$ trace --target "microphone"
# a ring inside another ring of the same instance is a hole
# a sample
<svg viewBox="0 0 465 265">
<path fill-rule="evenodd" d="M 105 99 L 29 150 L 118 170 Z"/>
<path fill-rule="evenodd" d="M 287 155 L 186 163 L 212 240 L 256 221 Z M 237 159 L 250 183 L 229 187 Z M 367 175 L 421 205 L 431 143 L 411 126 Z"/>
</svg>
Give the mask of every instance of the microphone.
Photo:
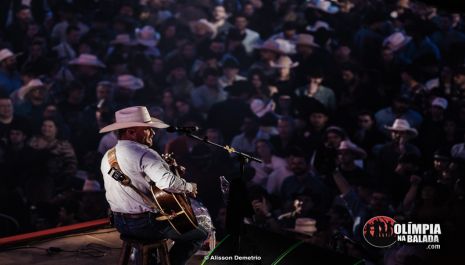
<svg viewBox="0 0 465 265">
<path fill-rule="evenodd" d="M 166 131 L 172 133 L 176 132 L 183 133 L 191 133 L 199 131 L 201 129 L 197 126 L 189 126 L 183 127 L 171 126 L 167 128 L 166 127 Z"/>
</svg>

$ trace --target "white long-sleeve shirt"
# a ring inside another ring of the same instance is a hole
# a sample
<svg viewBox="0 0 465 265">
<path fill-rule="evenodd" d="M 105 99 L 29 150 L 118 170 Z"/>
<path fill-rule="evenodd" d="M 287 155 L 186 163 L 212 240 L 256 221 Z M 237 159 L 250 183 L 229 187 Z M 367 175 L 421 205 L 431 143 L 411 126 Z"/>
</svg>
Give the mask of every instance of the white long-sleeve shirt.
<svg viewBox="0 0 465 265">
<path fill-rule="evenodd" d="M 157 152 L 151 149 L 147 146 L 133 141 L 125 140 L 119 140 L 116 146 L 116 157 L 121 170 L 126 175 L 130 178 L 133 185 L 139 190 L 147 195 L 151 198 L 150 187 L 149 183 L 145 179 L 144 174 L 153 181 L 158 188 L 173 192 L 192 192 L 192 185 L 171 172 L 168 165 Z M 130 187 L 124 186 L 110 176 L 107 172 L 111 169 L 108 159 L 108 152 L 106 152 L 101 163 L 101 171 L 103 175 L 106 197 L 112 211 L 126 213 L 139 213 L 153 211 L 136 192 Z"/>
</svg>

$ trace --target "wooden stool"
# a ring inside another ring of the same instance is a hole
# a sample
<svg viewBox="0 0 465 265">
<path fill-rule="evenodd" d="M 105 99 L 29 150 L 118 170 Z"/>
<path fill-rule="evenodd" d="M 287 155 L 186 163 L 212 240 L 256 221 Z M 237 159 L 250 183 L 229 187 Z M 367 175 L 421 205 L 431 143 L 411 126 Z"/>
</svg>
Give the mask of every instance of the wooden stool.
<svg viewBox="0 0 465 265">
<path fill-rule="evenodd" d="M 168 249 L 167 240 L 165 239 L 158 240 L 154 239 L 142 239 L 121 235 L 120 237 L 123 242 L 122 250 L 120 256 L 119 265 L 128 265 L 130 254 L 131 256 L 131 249 L 133 246 L 136 250 L 135 259 L 137 265 L 149 265 L 149 261 L 150 253 L 155 250 L 157 251 L 157 255 L 162 265 L 170 265 L 170 262 L 168 254 Z"/>
</svg>

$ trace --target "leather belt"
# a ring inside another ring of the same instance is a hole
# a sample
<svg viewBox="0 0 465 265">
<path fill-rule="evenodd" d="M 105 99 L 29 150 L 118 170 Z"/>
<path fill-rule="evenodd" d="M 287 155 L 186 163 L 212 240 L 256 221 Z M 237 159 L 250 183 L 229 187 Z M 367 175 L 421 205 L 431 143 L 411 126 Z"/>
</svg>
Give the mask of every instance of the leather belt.
<svg viewBox="0 0 465 265">
<path fill-rule="evenodd" d="M 126 218 L 136 219 L 146 217 L 150 214 L 151 214 L 151 212 L 135 213 L 128 213 L 112 212 L 114 216 L 120 216 Z M 155 214 L 154 212 L 153 214 Z"/>
<path fill-rule="evenodd" d="M 181 214 L 185 214 L 185 212 L 183 211 L 179 211 L 179 212 L 171 214 L 172 215 L 163 215 L 159 213 L 148 212 L 138 213 L 128 213 L 112 212 L 113 216 L 121 216 L 121 217 L 133 219 L 144 218 L 152 214 L 154 218 L 155 216 L 155 220 L 159 221 L 163 221 L 170 220 L 175 217 Z"/>
</svg>

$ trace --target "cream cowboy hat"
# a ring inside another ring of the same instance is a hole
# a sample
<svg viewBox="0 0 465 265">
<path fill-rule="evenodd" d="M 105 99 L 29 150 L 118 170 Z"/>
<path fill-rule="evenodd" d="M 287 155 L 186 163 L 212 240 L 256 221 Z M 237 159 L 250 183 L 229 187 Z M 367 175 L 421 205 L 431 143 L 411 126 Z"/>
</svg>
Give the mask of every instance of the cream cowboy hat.
<svg viewBox="0 0 465 265">
<path fill-rule="evenodd" d="M 385 128 L 391 131 L 398 131 L 405 132 L 412 137 L 416 137 L 418 135 L 418 131 L 414 128 L 410 127 L 410 125 L 408 121 L 404 119 L 396 119 L 393 124 L 392 126 L 385 126 Z"/>
<path fill-rule="evenodd" d="M 296 45 L 302 45 L 316 47 L 320 47 L 316 42 L 315 44 L 314 38 L 312 35 L 308 34 L 299 34 L 297 37 Z"/>
<path fill-rule="evenodd" d="M 293 62 L 290 57 L 286 56 L 282 56 L 275 62 L 271 62 L 271 67 L 276 68 L 293 68 L 298 66 L 300 64 L 297 62 Z"/>
<path fill-rule="evenodd" d="M 280 50 L 285 54 L 294 54 L 296 53 L 295 49 L 295 45 L 292 41 L 284 39 L 278 38 L 274 40 L 278 43 L 279 47 L 279 51 Z"/>
<path fill-rule="evenodd" d="M 70 65 L 80 65 L 93 66 L 97 67 L 104 68 L 107 66 L 101 62 L 95 55 L 91 54 L 80 54 L 79 57 L 78 57 L 74 59 L 69 62 Z"/>
<path fill-rule="evenodd" d="M 170 126 L 158 119 L 151 117 L 146 107 L 144 106 L 136 106 L 132 107 L 125 108 L 120 110 L 115 113 L 115 122 L 103 128 L 98 132 L 104 133 L 125 128 L 136 127 L 166 128 Z"/>
<path fill-rule="evenodd" d="M 278 42 L 274 40 L 268 40 L 263 43 L 263 44 L 255 46 L 255 49 L 260 50 L 265 50 L 274 52 L 280 54 L 284 54 L 284 53 L 280 46 Z"/>
<path fill-rule="evenodd" d="M 366 158 L 367 154 L 366 153 L 363 149 L 359 147 L 355 144 L 348 140 L 342 140 L 338 148 L 339 151 L 344 150 L 350 150 L 356 157 L 356 159 L 362 159 Z"/>
<path fill-rule="evenodd" d="M 117 86 L 120 87 L 126 88 L 132 90 L 138 90 L 144 87 L 144 83 L 143 80 L 132 75 L 119 75 L 117 79 Z"/>
<path fill-rule="evenodd" d="M 148 47 L 155 47 L 157 44 L 160 37 L 159 32 L 158 34 L 152 26 L 150 26 L 146 25 L 140 29 L 138 28 L 135 29 L 136 40 L 138 43 Z"/>
<path fill-rule="evenodd" d="M 33 89 L 36 88 L 45 87 L 45 84 L 39 79 L 31 79 L 26 85 L 21 87 L 18 91 L 18 95 L 17 93 L 19 99 L 23 100 L 26 95 Z"/>
</svg>

